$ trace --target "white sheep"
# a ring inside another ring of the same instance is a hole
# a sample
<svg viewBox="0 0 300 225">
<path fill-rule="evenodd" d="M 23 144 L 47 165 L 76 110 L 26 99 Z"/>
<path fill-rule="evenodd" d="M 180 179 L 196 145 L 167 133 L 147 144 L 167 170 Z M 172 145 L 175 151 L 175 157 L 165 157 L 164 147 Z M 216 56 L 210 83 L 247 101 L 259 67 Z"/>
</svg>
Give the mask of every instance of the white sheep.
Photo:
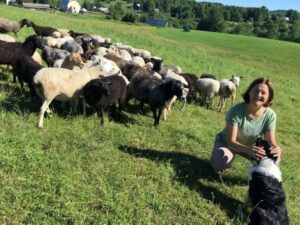
<svg viewBox="0 0 300 225">
<path fill-rule="evenodd" d="M 143 58 L 149 58 L 151 57 L 151 53 L 147 50 L 135 48 L 133 48 L 133 52 L 135 56 L 141 56 Z"/>
<path fill-rule="evenodd" d="M 70 36 L 66 36 L 62 38 L 56 38 L 57 40 L 56 45 L 52 46 L 53 47 L 60 48 L 66 43 L 64 42 L 70 41 L 74 41 L 74 39 Z M 53 40 L 52 40 L 53 42 L 55 41 Z"/>
<path fill-rule="evenodd" d="M 240 82 L 240 79 L 243 77 L 236 76 L 232 76 L 232 78 L 228 79 L 224 79 L 220 81 L 220 87 L 219 94 L 220 98 L 218 106 L 220 107 L 219 111 L 221 112 L 223 111 L 225 106 L 226 98 L 231 98 L 231 107 L 234 104 L 236 96 L 236 89 Z"/>
<path fill-rule="evenodd" d="M 171 70 L 167 70 L 167 72 L 164 78 L 164 80 L 168 81 L 169 80 L 175 80 L 179 81 L 187 87 L 188 85 L 188 84 L 184 77 L 181 76 L 175 73 Z M 168 113 L 169 114 L 171 112 L 171 108 L 174 104 L 177 98 L 175 95 L 168 101 L 166 108 L 163 111 L 163 117 L 165 121 Z M 184 96 L 187 96 L 188 92 L 188 88 L 185 88 L 184 91 L 186 95 Z M 186 102 L 184 100 L 181 109 L 182 111 L 184 107 Z"/>
<path fill-rule="evenodd" d="M 93 39 L 96 44 L 100 45 L 106 43 L 111 43 L 111 39 L 110 38 L 106 38 L 99 35 L 90 35 Z"/>
<path fill-rule="evenodd" d="M 103 71 L 102 77 L 107 76 L 114 75 L 116 74 L 122 77 L 125 81 L 126 85 L 130 84 L 129 83 L 129 81 L 126 76 L 123 75 L 120 69 L 114 61 L 113 61 L 97 55 L 93 55 L 91 58 L 91 59 L 84 63 L 82 69 L 88 69 L 95 67 L 99 67 L 100 66 L 102 71 Z M 78 70 L 82 68 L 78 68 L 76 65 L 74 69 Z"/>
<path fill-rule="evenodd" d="M 39 52 L 36 50 L 32 56 L 32 59 L 39 64 L 42 65 L 42 58 Z"/>
<path fill-rule="evenodd" d="M 105 74 L 102 69 L 100 64 L 99 66 L 94 66 L 88 69 L 78 70 L 72 70 L 61 68 L 43 68 L 37 72 L 33 79 L 34 86 L 36 91 L 43 101 L 40 112 L 39 125 L 38 125 L 41 129 L 43 126 L 43 122 L 45 111 L 50 112 L 49 106 L 53 99 L 61 101 L 71 101 L 72 107 L 75 113 L 78 99 L 82 94 L 82 90 L 83 86 L 91 80 Z M 84 115 L 86 106 L 84 102 Z"/>
<path fill-rule="evenodd" d="M 12 42 L 16 42 L 15 38 L 14 38 L 11 36 L 7 34 L 0 34 L 0 39 L 1 41 Z"/>
<path fill-rule="evenodd" d="M 61 39 L 62 38 L 66 36 L 70 36 L 69 32 L 70 30 L 62 28 L 58 28 L 60 29 L 57 29 L 60 34 Z"/>
<path fill-rule="evenodd" d="M 128 51 L 123 49 L 119 49 L 118 52 L 119 56 L 125 60 L 128 61 L 132 60 L 132 57 Z"/>
<path fill-rule="evenodd" d="M 22 20 L 18 22 L 18 21 L 3 19 L 5 18 L 0 18 L 0 33 L 14 32 L 15 36 L 24 25 L 22 21 Z"/>
<path fill-rule="evenodd" d="M 143 58 L 139 56 L 135 56 L 132 58 L 132 62 L 139 65 L 139 66 L 144 67 L 145 67 L 145 62 Z M 152 70 L 153 67 L 153 63 L 151 68 Z M 149 63 L 147 66 L 150 65 Z"/>
<path fill-rule="evenodd" d="M 219 94 L 220 84 L 220 82 L 216 80 L 214 80 L 210 78 L 200 78 L 202 79 L 198 79 L 195 84 L 195 88 L 198 92 L 202 100 L 202 103 L 207 105 L 206 106 L 206 107 L 212 109 L 213 102 L 213 98 Z"/>
</svg>

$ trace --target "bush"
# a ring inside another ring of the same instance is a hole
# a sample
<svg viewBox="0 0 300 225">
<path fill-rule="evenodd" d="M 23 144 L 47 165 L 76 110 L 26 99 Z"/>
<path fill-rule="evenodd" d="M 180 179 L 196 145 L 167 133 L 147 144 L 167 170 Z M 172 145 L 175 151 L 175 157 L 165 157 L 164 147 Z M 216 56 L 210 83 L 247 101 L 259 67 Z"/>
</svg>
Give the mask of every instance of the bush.
<svg viewBox="0 0 300 225">
<path fill-rule="evenodd" d="M 135 13 L 131 12 L 127 12 L 123 18 L 122 19 L 123 22 L 127 22 L 134 23 L 136 21 L 137 17 Z"/>
</svg>

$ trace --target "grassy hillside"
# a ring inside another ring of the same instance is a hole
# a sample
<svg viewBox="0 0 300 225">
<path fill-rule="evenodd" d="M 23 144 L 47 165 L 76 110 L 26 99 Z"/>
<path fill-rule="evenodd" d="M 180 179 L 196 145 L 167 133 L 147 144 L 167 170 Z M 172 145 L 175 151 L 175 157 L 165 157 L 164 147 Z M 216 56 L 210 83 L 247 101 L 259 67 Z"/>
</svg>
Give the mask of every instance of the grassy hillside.
<svg viewBox="0 0 300 225">
<path fill-rule="evenodd" d="M 53 116 L 44 120 L 45 129 L 37 129 L 40 103 L 39 99 L 33 102 L 28 98 L 29 94 L 21 95 L 18 86 L 12 83 L 12 75 L 0 69 L 0 156 L 0 224 L 208 224 L 241 224 L 237 217 L 237 207 L 243 202 L 247 192 L 247 169 L 250 163 L 238 156 L 232 168 L 227 171 L 224 178 L 225 184 L 220 183 L 212 171 L 208 163 L 215 134 L 223 128 L 225 114 L 195 105 L 188 105 L 182 112 L 178 103 L 166 121 L 162 121 L 158 129 L 152 128 L 153 120 L 150 112 L 145 115 L 136 114 L 137 109 L 133 106 L 127 114 L 133 121 L 128 127 L 105 118 L 105 126 L 99 127 L 99 119 L 94 115 L 86 117 L 81 115 L 75 116 L 60 112 L 59 107 L 53 108 L 54 112 Z M 163 57 L 166 63 L 179 65 L 186 72 L 192 72 L 199 75 L 205 72 L 217 74 L 218 79 L 227 78 L 233 74 L 245 76 L 238 90 L 237 102 L 241 102 L 241 94 L 253 79 L 263 75 L 267 76 L 273 81 L 275 88 L 275 100 L 272 107 L 278 115 L 277 132 L 277 139 L 284 152 L 281 166 L 287 199 L 287 203 L 291 224 L 296 224 L 300 216 L 300 189 L 299 164 L 300 138 L 299 124 L 300 106 L 299 102 L 300 67 L 298 61 L 300 57 L 300 44 L 233 35 L 194 31 L 186 33 L 181 30 L 132 25 L 104 20 L 97 16 L 81 15 L 75 16 L 68 14 L 27 10 L 0 5 L 0 17 L 18 20 L 26 17 L 41 25 L 72 29 L 76 31 L 109 37 L 115 42 L 120 42 L 149 50 L 152 54 Z M 33 33 L 31 28 L 23 28 L 16 39 L 23 41 L 25 37 Z M 230 107 L 228 101 L 226 110 Z"/>
</svg>

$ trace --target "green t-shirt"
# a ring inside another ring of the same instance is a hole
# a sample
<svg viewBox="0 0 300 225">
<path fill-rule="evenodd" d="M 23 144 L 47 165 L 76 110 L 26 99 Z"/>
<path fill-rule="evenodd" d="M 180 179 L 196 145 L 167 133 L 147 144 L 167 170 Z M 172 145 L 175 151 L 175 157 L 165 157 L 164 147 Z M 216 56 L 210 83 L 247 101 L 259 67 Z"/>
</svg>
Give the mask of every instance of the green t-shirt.
<svg viewBox="0 0 300 225">
<path fill-rule="evenodd" d="M 230 125 L 238 127 L 237 140 L 239 143 L 249 146 L 254 144 L 257 136 L 259 135 L 263 136 L 267 132 L 275 130 L 276 124 L 276 114 L 271 108 L 267 107 L 265 111 L 261 116 L 253 118 L 249 117 L 248 113 L 246 111 L 246 103 L 239 103 L 231 108 L 226 117 L 226 123 Z M 223 143 L 226 143 L 226 129 L 223 129 L 220 134 L 219 134 Z"/>
</svg>

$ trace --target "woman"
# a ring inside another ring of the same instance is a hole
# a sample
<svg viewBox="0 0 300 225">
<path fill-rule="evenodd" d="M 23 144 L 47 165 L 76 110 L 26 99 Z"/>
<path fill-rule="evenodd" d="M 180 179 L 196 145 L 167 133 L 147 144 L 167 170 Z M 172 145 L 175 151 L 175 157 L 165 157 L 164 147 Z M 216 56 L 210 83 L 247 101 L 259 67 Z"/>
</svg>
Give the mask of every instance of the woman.
<svg viewBox="0 0 300 225">
<path fill-rule="evenodd" d="M 226 126 L 216 137 L 215 143 L 211 158 L 211 164 L 217 173 L 221 174 L 223 170 L 230 167 L 233 160 L 236 154 L 241 155 L 250 160 L 253 159 L 257 160 L 265 155 L 264 149 L 254 145 L 257 137 L 262 136 L 271 146 L 271 153 L 280 160 L 281 154 L 281 148 L 277 145 L 275 136 L 276 118 L 275 112 L 270 108 L 274 94 L 273 84 L 266 78 L 262 77 L 253 81 L 243 95 L 244 102 L 237 104 L 231 108 L 226 117 Z"/>
</svg>

